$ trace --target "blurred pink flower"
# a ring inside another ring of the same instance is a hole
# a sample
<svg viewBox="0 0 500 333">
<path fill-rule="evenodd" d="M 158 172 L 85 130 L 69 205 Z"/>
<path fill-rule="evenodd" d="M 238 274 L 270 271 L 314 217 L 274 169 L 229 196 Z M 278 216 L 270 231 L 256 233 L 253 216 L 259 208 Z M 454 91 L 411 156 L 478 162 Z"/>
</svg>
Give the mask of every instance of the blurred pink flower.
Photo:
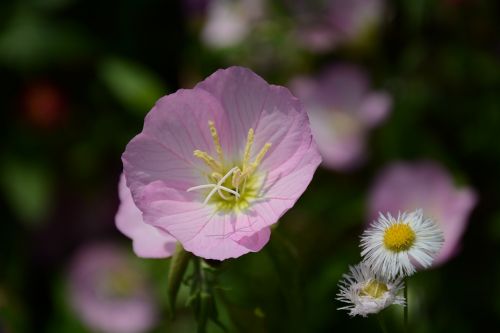
<svg viewBox="0 0 500 333">
<path fill-rule="evenodd" d="M 148 224 L 143 221 L 142 213 L 136 206 L 134 202 L 129 188 L 127 187 L 124 175 L 122 173 L 119 183 L 119 196 L 121 202 L 115 218 L 117 228 L 125 235 L 133 240 L 133 250 L 137 256 L 145 258 L 165 258 L 171 256 L 175 250 L 176 242 L 174 238 L 164 231 Z"/>
<path fill-rule="evenodd" d="M 262 0 L 211 0 L 208 5 L 206 24 L 205 25 L 202 34 L 203 41 L 209 46 L 215 48 L 222 48 L 234 46 L 243 41 L 245 37 L 249 34 L 255 24 L 264 16 L 265 8 L 265 2 Z"/>
<path fill-rule="evenodd" d="M 317 78 L 301 77 L 294 79 L 291 83 L 291 88 L 303 102 L 309 116 L 313 133 L 323 159 L 324 166 L 335 170 L 344 171 L 358 166 L 363 160 L 365 153 L 365 144 L 367 132 L 381 123 L 389 114 L 392 102 L 391 98 L 386 92 L 376 91 L 371 91 L 369 81 L 365 73 L 359 67 L 345 64 L 333 66 L 322 72 Z"/>
<path fill-rule="evenodd" d="M 126 178 L 137 206 L 141 209 L 146 222 L 164 230 L 181 242 L 185 249 L 203 258 L 222 260 L 240 256 L 246 253 L 259 251 L 269 240 L 271 226 L 291 207 L 306 189 L 320 161 L 316 146 L 312 139 L 307 116 L 300 103 L 286 88 L 267 84 L 264 80 L 246 68 L 233 67 L 223 70 L 219 70 L 192 89 L 183 89 L 160 99 L 146 117 L 142 133 L 131 140 L 122 156 Z"/>
<path fill-rule="evenodd" d="M 157 314 L 156 304 L 149 289 L 148 290 L 141 271 L 128 256 L 126 252 L 112 244 L 101 243 L 87 246 L 80 250 L 75 257 L 70 267 L 68 289 L 69 300 L 76 314 L 81 321 L 94 331 L 110 333 L 136 333 L 148 331 L 156 324 Z"/>
<path fill-rule="evenodd" d="M 298 26 L 298 36 L 301 42 L 314 51 L 321 52 L 327 51 L 335 47 L 340 44 L 351 43 L 362 40 L 381 24 L 385 10 L 385 0 L 334 0 L 326 1 L 290 0 L 289 3 L 297 18 Z"/>
<path fill-rule="evenodd" d="M 413 163 L 395 163 L 385 168 L 377 178 L 369 196 L 369 222 L 375 220 L 380 212 L 384 214 L 388 212 L 394 215 L 404 211 L 412 211 L 421 207 L 425 217 L 431 218 L 439 224 L 444 234 L 445 242 L 438 256 L 434 262 L 434 266 L 444 263 L 456 254 L 460 247 L 460 239 L 466 228 L 469 215 L 476 203 L 477 199 L 476 193 L 470 188 L 466 187 L 458 189 L 454 184 L 450 174 L 441 166 L 431 161 L 421 161 Z"/>
</svg>

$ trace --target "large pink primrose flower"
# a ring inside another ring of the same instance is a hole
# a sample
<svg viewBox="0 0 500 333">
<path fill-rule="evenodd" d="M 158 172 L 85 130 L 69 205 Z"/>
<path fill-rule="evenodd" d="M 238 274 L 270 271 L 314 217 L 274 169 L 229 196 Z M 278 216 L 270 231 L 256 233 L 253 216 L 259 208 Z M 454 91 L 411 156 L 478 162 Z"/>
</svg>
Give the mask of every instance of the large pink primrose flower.
<svg viewBox="0 0 500 333">
<path fill-rule="evenodd" d="M 307 187 L 321 159 L 311 135 L 308 117 L 300 103 L 286 88 L 267 84 L 264 80 L 249 70 L 241 67 L 232 67 L 216 72 L 192 89 L 181 90 L 160 99 L 146 117 L 143 131 L 128 144 L 122 157 L 126 179 L 136 204 L 143 213 L 145 222 L 165 231 L 177 239 L 187 251 L 204 258 L 222 260 L 241 256 L 246 253 L 259 251 L 269 240 L 271 226 L 294 204 Z"/>
<path fill-rule="evenodd" d="M 422 209 L 425 217 L 431 218 L 438 223 L 444 234 L 445 242 L 438 256 L 434 262 L 434 266 L 445 262 L 455 255 L 460 247 L 460 240 L 466 228 L 469 214 L 476 204 L 477 198 L 476 193 L 469 187 L 459 188 L 455 186 L 452 178 L 444 168 L 434 162 L 425 161 L 413 163 L 396 163 L 389 166 L 382 171 L 375 182 L 369 197 L 369 222 L 375 220 L 380 212 L 385 213 L 389 212 L 395 216 L 400 212 Z"/>
<path fill-rule="evenodd" d="M 115 222 L 118 229 L 125 235 L 133 240 L 133 250 L 137 256 L 145 258 L 163 258 L 170 257 L 173 253 L 175 249 L 176 241 L 173 237 L 164 231 L 148 224 L 143 221 L 142 212 L 136 206 L 134 202 L 129 188 L 127 187 L 124 175 L 121 174 L 119 184 L 119 196 L 121 202 L 115 218 Z"/>
</svg>

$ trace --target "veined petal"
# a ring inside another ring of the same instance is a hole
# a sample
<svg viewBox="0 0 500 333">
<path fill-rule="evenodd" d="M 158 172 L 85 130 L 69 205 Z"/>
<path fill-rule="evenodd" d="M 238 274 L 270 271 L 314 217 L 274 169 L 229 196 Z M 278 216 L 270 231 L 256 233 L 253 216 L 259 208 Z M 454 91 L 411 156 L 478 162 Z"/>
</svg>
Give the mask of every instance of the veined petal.
<svg viewBox="0 0 500 333">
<path fill-rule="evenodd" d="M 229 136 L 232 143 L 232 147 L 228 148 L 230 155 L 237 156 L 242 154 L 246 141 L 249 128 L 255 128 L 266 105 L 266 101 L 270 93 L 270 85 L 265 82 L 260 76 L 245 68 L 241 67 L 230 67 L 232 68 L 218 70 L 196 86 L 193 90 L 200 91 L 204 91 L 210 93 L 215 99 L 219 101 L 224 111 L 227 126 L 225 132 Z"/>
<path fill-rule="evenodd" d="M 207 129 L 208 121 L 215 121 L 221 130 L 220 141 L 223 149 L 229 149 L 231 138 L 226 133 L 227 122 L 224 117 L 219 103 L 207 92 L 200 90 L 180 90 L 176 93 L 166 96 L 160 99 L 146 117 L 143 131 L 129 143 L 122 157 L 127 178 L 127 184 L 132 187 L 142 186 L 158 180 L 164 180 L 170 187 L 184 190 L 201 182 L 201 173 L 210 171 L 201 160 L 193 156 L 193 151 L 198 149 L 217 156 L 210 133 Z"/>
<path fill-rule="evenodd" d="M 167 188 L 159 181 L 146 186 L 141 192 L 142 196 L 139 204 L 145 212 L 144 219 L 149 223 L 168 232 L 183 244 L 184 248 L 198 256 L 208 259 L 214 259 L 221 260 L 238 257 L 249 252 L 259 251 L 269 240 L 270 230 L 258 230 L 251 227 L 248 220 L 242 215 L 218 212 L 212 207 L 193 200 L 188 199 L 186 193 Z"/>
<path fill-rule="evenodd" d="M 125 176 L 121 174 L 119 184 L 119 195 L 121 203 L 115 218 L 117 228 L 125 235 L 133 240 L 133 249 L 137 256 L 145 258 L 165 258 L 171 256 L 175 248 L 176 240 L 171 236 L 150 225 L 146 224 L 143 220 L 142 213 L 136 206 L 134 202 L 130 190 L 126 185 Z"/>
<path fill-rule="evenodd" d="M 321 162 L 315 143 L 310 139 L 309 143 L 304 143 L 300 149 L 283 165 L 284 173 L 277 169 L 268 174 L 268 179 L 265 186 L 262 190 L 262 198 L 253 203 L 250 209 L 244 213 L 252 220 L 251 226 L 253 230 L 261 230 L 275 223 L 293 206 L 305 190 L 312 179 L 313 173 Z M 242 237 L 242 234 L 233 235 L 233 238 L 237 239 Z"/>
</svg>

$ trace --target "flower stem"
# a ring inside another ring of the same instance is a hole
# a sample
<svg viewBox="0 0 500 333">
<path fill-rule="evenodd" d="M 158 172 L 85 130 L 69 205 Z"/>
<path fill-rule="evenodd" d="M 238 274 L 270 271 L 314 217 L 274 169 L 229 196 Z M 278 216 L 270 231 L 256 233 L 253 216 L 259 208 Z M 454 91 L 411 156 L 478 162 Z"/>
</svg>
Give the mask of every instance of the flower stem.
<svg viewBox="0 0 500 333">
<path fill-rule="evenodd" d="M 388 331 L 383 317 L 382 313 L 378 313 L 376 316 L 382 333 L 388 333 Z"/>
<path fill-rule="evenodd" d="M 409 306 L 408 291 L 409 278 L 406 278 L 405 281 L 404 293 L 405 303 L 406 303 L 404 307 L 404 332 L 408 333 L 409 332 L 408 327 L 408 310 Z"/>
</svg>

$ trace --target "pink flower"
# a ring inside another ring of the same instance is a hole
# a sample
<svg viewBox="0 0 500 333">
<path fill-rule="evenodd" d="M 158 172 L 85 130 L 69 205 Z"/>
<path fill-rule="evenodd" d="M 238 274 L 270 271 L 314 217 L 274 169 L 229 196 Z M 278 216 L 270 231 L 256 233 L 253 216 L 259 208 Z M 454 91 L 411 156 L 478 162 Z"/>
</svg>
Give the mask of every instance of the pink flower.
<svg viewBox="0 0 500 333">
<path fill-rule="evenodd" d="M 261 0 L 212 0 L 208 5 L 207 16 L 207 20 L 202 33 L 202 39 L 208 46 L 216 49 L 221 48 L 225 48 L 234 46 L 242 42 L 250 33 L 254 27 L 265 15 L 265 2 Z"/>
<path fill-rule="evenodd" d="M 128 144 L 122 157 L 126 178 L 137 206 L 142 210 L 145 222 L 164 230 L 180 241 L 185 249 L 203 258 L 222 260 L 241 256 L 246 253 L 259 251 L 269 240 L 271 226 L 291 207 L 306 189 L 320 161 L 320 157 L 311 135 L 308 118 L 300 103 L 286 88 L 267 84 L 264 80 L 249 70 L 241 67 L 233 67 L 216 72 L 192 89 L 181 90 L 160 99 L 146 117 L 143 131 Z"/>
<path fill-rule="evenodd" d="M 385 92 L 371 91 L 368 79 L 363 71 L 357 67 L 343 64 L 331 67 L 324 71 L 316 79 L 300 77 L 291 82 L 291 88 L 303 102 L 309 115 L 314 136 L 322 156 L 324 166 L 336 170 L 347 170 L 358 166 L 363 160 L 365 153 L 365 144 L 367 132 L 372 128 L 378 125 L 387 117 L 392 103 L 389 95 Z"/>
<path fill-rule="evenodd" d="M 130 190 L 126 185 L 125 176 L 121 174 L 119 184 L 119 195 L 121 203 L 116 215 L 115 220 L 117 228 L 125 235 L 133 240 L 133 250 L 137 256 L 145 258 L 165 258 L 171 256 L 175 250 L 176 240 L 166 232 L 143 222 L 142 213 L 136 206 L 134 202 Z"/>
<path fill-rule="evenodd" d="M 151 292 L 147 287 L 147 283 L 143 279 L 143 274 L 135 262 L 130 259 L 124 251 L 112 244 L 98 244 L 88 246 L 80 250 L 75 257 L 70 268 L 68 290 L 69 300 L 76 314 L 84 324 L 94 331 L 110 333 L 137 333 L 149 331 L 156 323 L 157 317 L 156 305 Z"/>
<path fill-rule="evenodd" d="M 426 161 L 412 163 L 396 163 L 389 166 L 382 171 L 375 182 L 369 197 L 369 222 L 375 220 L 380 211 L 384 214 L 388 212 L 394 215 L 404 211 L 412 211 L 422 207 L 425 216 L 433 219 L 439 224 L 444 234 L 445 241 L 440 253 L 433 264 L 438 265 L 444 263 L 456 254 L 460 246 L 459 242 L 466 228 L 468 216 L 476 203 L 477 197 L 474 191 L 467 187 L 459 189 L 456 188 L 451 177 L 445 169 L 434 162 Z"/>
<path fill-rule="evenodd" d="M 383 19 L 385 10 L 385 0 L 333 0 L 320 2 L 304 0 L 290 0 L 289 5 L 295 13 L 296 19 L 298 23 L 298 36 L 300 41 L 313 51 L 320 52 L 328 51 L 336 47 L 341 44 L 350 44 L 358 42 L 363 42 L 381 23 Z"/>
</svg>

